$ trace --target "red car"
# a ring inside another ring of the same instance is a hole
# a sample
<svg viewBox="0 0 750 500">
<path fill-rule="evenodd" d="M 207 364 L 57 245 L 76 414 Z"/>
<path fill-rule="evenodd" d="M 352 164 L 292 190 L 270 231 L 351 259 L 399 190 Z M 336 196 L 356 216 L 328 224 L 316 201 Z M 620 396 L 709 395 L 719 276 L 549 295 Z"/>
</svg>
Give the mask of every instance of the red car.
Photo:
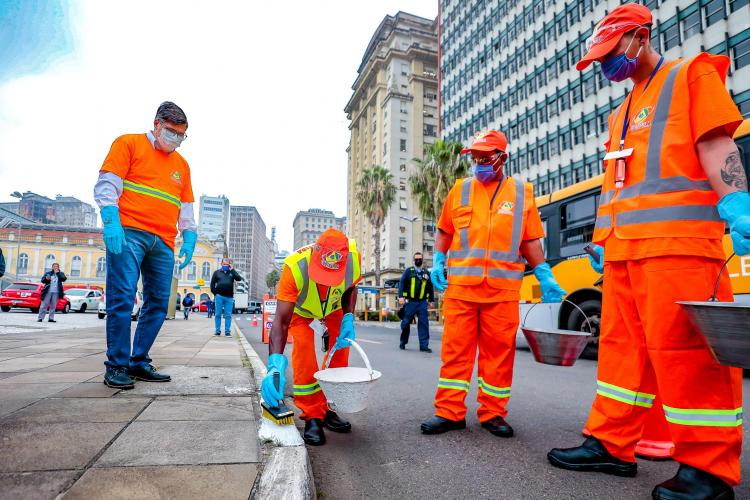
<svg viewBox="0 0 750 500">
<path fill-rule="evenodd" d="M 12 284 L 4 290 L 0 296 L 0 309 L 4 312 L 8 312 L 13 308 L 29 308 L 33 313 L 38 313 L 41 302 L 41 294 L 44 284 L 40 283 L 26 282 L 17 282 Z M 61 297 L 56 306 L 56 310 L 67 314 L 70 309 L 70 302 L 67 297 Z"/>
</svg>

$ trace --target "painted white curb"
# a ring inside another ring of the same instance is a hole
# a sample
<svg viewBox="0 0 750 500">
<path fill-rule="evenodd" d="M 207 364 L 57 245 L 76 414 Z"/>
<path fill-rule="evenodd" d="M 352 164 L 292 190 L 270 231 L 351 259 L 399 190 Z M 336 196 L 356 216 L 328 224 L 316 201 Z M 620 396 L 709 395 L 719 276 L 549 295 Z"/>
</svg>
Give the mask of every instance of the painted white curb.
<svg viewBox="0 0 750 500">
<path fill-rule="evenodd" d="M 302 444 L 301 446 L 274 446 L 270 457 L 263 469 L 257 489 L 254 494 L 255 498 L 273 500 L 277 499 L 302 500 L 308 500 L 316 498 L 312 469 L 306 447 Z M 233 319 L 233 328 L 251 364 L 259 400 L 261 383 L 267 372 L 265 365 L 239 328 Z"/>
</svg>

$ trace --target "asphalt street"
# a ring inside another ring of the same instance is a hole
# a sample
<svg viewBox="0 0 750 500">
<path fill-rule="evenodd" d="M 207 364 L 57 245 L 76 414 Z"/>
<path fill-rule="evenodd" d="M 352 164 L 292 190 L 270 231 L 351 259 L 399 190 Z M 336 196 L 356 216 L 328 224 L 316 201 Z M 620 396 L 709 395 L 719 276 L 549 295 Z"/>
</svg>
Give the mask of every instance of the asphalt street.
<svg viewBox="0 0 750 500">
<path fill-rule="evenodd" d="M 596 361 L 581 360 L 569 368 L 537 364 L 528 350 L 517 350 L 512 398 L 507 419 L 517 432 L 514 438 L 504 439 L 493 436 L 481 428 L 476 417 L 476 373 L 468 398 L 467 429 L 436 436 L 421 435 L 420 423 L 434 413 L 433 401 L 440 364 L 440 334 L 433 333 L 431 340 L 432 354 L 419 353 L 415 326 L 406 351 L 398 350 L 399 329 L 357 325 L 357 337 L 370 358 L 373 367 L 383 373 L 369 407 L 361 413 L 346 416 L 354 426 L 351 434 L 327 433 L 328 443 L 321 447 L 309 447 L 318 495 L 323 499 L 379 498 L 574 499 L 648 499 L 654 485 L 672 476 L 677 468 L 675 462 L 639 460 L 639 472 L 635 478 L 621 478 L 595 473 L 575 473 L 556 469 L 547 463 L 546 454 L 549 448 L 575 446 L 582 442 L 581 432 L 595 391 Z M 245 315 L 238 321 L 243 332 L 265 362 L 268 347 L 261 342 L 260 328 L 253 328 Z M 750 498 L 748 454 L 746 450 L 743 454 L 743 475 L 747 480 L 736 490 L 737 498 Z M 353 351 L 350 356 L 351 364 L 364 366 Z M 291 381 L 291 370 L 287 375 L 287 395 Z M 746 392 L 750 380 L 745 379 Z"/>
</svg>

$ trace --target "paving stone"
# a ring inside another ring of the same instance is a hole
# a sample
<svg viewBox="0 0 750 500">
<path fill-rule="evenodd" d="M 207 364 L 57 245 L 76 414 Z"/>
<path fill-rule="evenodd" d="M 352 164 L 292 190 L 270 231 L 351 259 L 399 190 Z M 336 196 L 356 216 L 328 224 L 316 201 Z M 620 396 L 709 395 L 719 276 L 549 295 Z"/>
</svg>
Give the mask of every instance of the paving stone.
<svg viewBox="0 0 750 500">
<path fill-rule="evenodd" d="M 8 383 L 4 384 L 0 384 L 0 401 L 6 400 L 23 399 L 39 399 L 47 397 L 73 386 L 74 382 L 59 383 L 28 383 L 14 384 Z"/>
<path fill-rule="evenodd" d="M 8 400 L 0 398 L 0 419 L 6 416 L 39 400 L 39 398 L 20 399 L 16 399 Z"/>
<path fill-rule="evenodd" d="M 21 357 L 0 362 L 0 372 L 16 372 L 29 371 L 46 367 L 59 363 L 55 361 L 40 359 L 31 359 L 27 357 Z"/>
<path fill-rule="evenodd" d="M 10 383 L 47 383 L 82 382 L 90 379 L 102 373 L 103 371 L 65 372 L 39 372 L 41 371 L 28 372 L 8 378 L 0 379 L 0 386 Z"/>
<path fill-rule="evenodd" d="M 219 498 L 223 500 L 246 500 L 257 476 L 257 464 L 232 464 L 228 465 L 139 467 L 93 468 L 87 471 L 66 494 L 63 498 L 67 500 L 87 500 L 100 497 L 105 490 L 107 500 L 131 500 L 136 497 L 140 498 L 181 499 L 196 499 Z M 133 495 L 136 487 L 138 494 Z"/>
<path fill-rule="evenodd" d="M 76 398 L 108 398 L 120 392 L 120 389 L 110 388 L 102 383 L 102 377 L 99 377 L 99 381 L 94 378 L 95 382 L 89 382 L 77 384 L 65 390 L 55 394 L 54 397 L 59 398 L 67 398 L 71 397 Z"/>
<path fill-rule="evenodd" d="M 237 367 L 199 367 L 177 366 L 166 366 L 161 368 L 164 372 L 171 375 L 173 381 L 166 383 L 137 383 L 133 390 L 121 392 L 118 397 L 125 395 L 145 395 L 156 396 L 197 394 L 202 395 L 237 395 L 250 394 L 255 390 L 249 369 Z"/>
<path fill-rule="evenodd" d="M 28 373 L 26 372 L 0 372 L 0 380 L 2 380 L 9 377 L 13 377 L 18 375 L 22 373 Z"/>
<path fill-rule="evenodd" d="M 202 397 L 192 396 L 190 397 L 160 397 L 153 401 L 138 418 L 137 422 L 146 421 L 219 421 L 242 420 L 254 420 L 251 397 Z"/>
<path fill-rule="evenodd" d="M 56 372 L 69 371 L 102 371 L 105 369 L 104 364 L 105 356 L 97 357 L 90 357 L 82 358 L 48 367 L 42 368 L 38 371 L 47 372 L 52 371 Z"/>
<path fill-rule="evenodd" d="M 47 398 L 40 401 L 15 413 L 6 419 L 2 424 L 23 423 L 103 422 L 130 422 L 151 400 L 147 398 L 102 398 L 98 399 L 84 398 Z"/>
<path fill-rule="evenodd" d="M 0 421 L 0 457 L 0 472 L 15 472 L 82 468 L 96 456 L 99 452 L 125 425 L 124 423 L 15 423 L 7 424 Z"/>
<path fill-rule="evenodd" d="M 129 425 L 93 466 L 96 467 L 155 465 L 194 465 L 216 463 L 228 463 L 259 462 L 259 457 L 256 427 L 254 421 L 239 421 L 205 422 L 201 421 L 143 422 L 136 421 Z"/>
<path fill-rule="evenodd" d="M 54 499 L 62 492 L 68 489 L 82 472 L 73 470 L 75 471 L 52 471 L 9 473 L 0 473 L 0 495 L 4 499 Z"/>
</svg>

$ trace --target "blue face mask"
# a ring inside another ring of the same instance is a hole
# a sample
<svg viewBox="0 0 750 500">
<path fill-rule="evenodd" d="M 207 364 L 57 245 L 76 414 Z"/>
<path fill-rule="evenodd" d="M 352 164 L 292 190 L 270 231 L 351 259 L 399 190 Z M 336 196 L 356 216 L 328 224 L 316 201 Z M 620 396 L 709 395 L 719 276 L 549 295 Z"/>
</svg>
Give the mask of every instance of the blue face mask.
<svg viewBox="0 0 750 500">
<path fill-rule="evenodd" d="M 230 268 L 229 265 L 223 265 L 222 264 L 221 269 L 226 272 L 227 270 L 228 272 Z"/>
<path fill-rule="evenodd" d="M 473 175 L 479 182 L 483 183 L 487 183 L 493 181 L 497 175 L 492 164 L 487 164 L 485 165 L 479 164 L 473 166 Z"/>
<path fill-rule="evenodd" d="M 642 45 L 639 49 L 636 55 L 632 59 L 626 56 L 630 46 L 630 44 L 625 52 L 612 57 L 601 63 L 601 70 L 607 79 L 614 82 L 621 82 L 631 77 L 634 73 L 637 67 L 638 57 L 641 51 Z"/>
</svg>

